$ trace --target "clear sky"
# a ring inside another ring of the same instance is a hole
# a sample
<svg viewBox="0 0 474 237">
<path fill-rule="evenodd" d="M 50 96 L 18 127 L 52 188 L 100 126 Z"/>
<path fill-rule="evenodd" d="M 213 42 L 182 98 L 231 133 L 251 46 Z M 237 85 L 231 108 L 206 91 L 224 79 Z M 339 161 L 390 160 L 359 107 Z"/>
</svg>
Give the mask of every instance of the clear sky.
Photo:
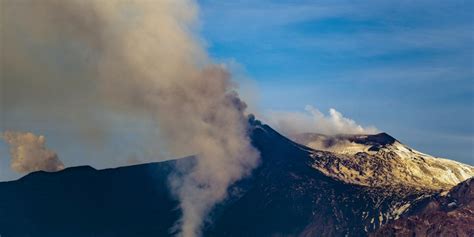
<svg viewBox="0 0 474 237">
<path fill-rule="evenodd" d="M 200 0 L 202 36 L 212 57 L 223 62 L 236 62 L 244 73 L 256 82 L 259 94 L 258 106 L 264 110 L 287 110 L 302 111 L 305 105 L 312 105 L 324 112 L 331 108 L 335 108 L 346 116 L 363 125 L 372 125 L 423 152 L 464 162 L 474 164 L 474 38 L 473 1 L 373 1 L 369 0 L 355 1 L 220 1 Z"/>
</svg>

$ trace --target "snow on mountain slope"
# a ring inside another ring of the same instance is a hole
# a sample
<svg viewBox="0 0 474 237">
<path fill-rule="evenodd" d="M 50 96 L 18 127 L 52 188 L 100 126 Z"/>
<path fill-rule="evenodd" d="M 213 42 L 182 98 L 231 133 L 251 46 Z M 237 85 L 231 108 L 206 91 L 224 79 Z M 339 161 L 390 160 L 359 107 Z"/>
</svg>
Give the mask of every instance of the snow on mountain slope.
<svg viewBox="0 0 474 237">
<path fill-rule="evenodd" d="M 369 235 L 374 237 L 395 236 L 474 236 L 474 179 L 471 178 L 457 185 L 453 188 L 445 195 L 435 195 L 425 201 L 420 203 L 421 205 L 414 210 L 403 217 L 396 220 L 392 220 L 385 224 L 379 229 Z"/>
<path fill-rule="evenodd" d="M 250 120 L 251 127 L 249 133 L 252 143 L 260 153 L 261 163 L 249 176 L 230 186 L 228 198 L 214 208 L 203 227 L 202 236 L 224 236 L 228 237 L 253 236 L 265 237 L 288 236 L 365 236 L 376 231 L 379 227 L 398 219 L 402 219 L 401 223 L 413 223 L 404 221 L 407 217 L 420 214 L 419 210 L 431 201 L 445 196 L 442 206 L 452 206 L 449 192 L 443 196 L 441 190 L 417 188 L 409 185 L 376 187 L 368 185 L 371 176 L 380 180 L 399 177 L 383 170 L 401 170 L 407 163 L 398 163 L 402 168 L 391 167 L 396 163 L 374 155 L 362 155 L 356 152 L 343 154 L 324 151 L 317 151 L 289 140 L 270 127 L 255 120 Z M 175 167 L 192 167 L 200 157 L 188 157 L 175 160 L 102 170 L 97 170 L 90 167 L 72 167 L 56 173 L 40 172 L 32 173 L 16 181 L 0 182 L 0 236 L 5 237 L 29 236 L 34 237 L 74 237 L 95 236 L 108 237 L 151 236 L 176 236 L 174 225 L 182 215 L 178 201 L 169 188 L 169 176 L 176 174 Z M 395 139 L 386 135 L 380 136 L 351 137 L 354 143 L 371 145 L 366 152 L 372 152 L 394 143 Z M 457 192 L 456 203 L 462 205 L 465 192 Z M 472 215 L 472 208 L 460 208 L 461 214 Z M 428 217 L 445 218 L 444 213 L 433 215 L 428 212 Z M 363 162 L 374 164 L 373 168 Z M 365 185 L 354 185 L 355 181 Z M 350 172 L 356 175 L 346 177 Z"/>
<path fill-rule="evenodd" d="M 314 160 L 312 166 L 327 175 L 349 183 L 373 187 L 394 186 L 409 186 L 419 189 L 446 190 L 465 180 L 474 176 L 474 167 L 451 160 L 434 157 L 417 151 L 401 143 L 386 133 L 382 133 L 374 135 L 344 135 L 330 136 L 306 133 L 294 137 L 295 141 L 314 149 L 311 155 Z"/>
</svg>

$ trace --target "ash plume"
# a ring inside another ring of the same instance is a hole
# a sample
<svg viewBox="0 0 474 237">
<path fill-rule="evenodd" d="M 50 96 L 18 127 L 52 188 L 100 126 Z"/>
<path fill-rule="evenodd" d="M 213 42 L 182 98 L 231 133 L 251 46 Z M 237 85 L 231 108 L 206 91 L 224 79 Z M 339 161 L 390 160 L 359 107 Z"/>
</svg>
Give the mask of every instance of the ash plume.
<svg viewBox="0 0 474 237">
<path fill-rule="evenodd" d="M 7 0 L 3 3 L 2 29 L 6 45 L 2 61 L 8 73 L 3 82 L 7 89 L 5 102 L 6 110 L 13 111 L 22 103 L 31 105 L 30 110 L 22 111 L 22 115 L 49 117 L 72 126 L 82 126 L 93 130 L 108 129 L 109 124 L 97 124 L 91 112 L 109 113 L 135 117 L 152 118 L 159 130 L 161 142 L 165 143 L 170 155 L 177 157 L 198 154 L 197 164 L 185 173 L 171 177 L 170 185 L 179 199 L 183 215 L 178 227 L 180 236 L 198 236 L 204 219 L 215 204 L 226 198 L 228 186 L 247 174 L 258 164 L 258 152 L 251 146 L 247 133 L 247 125 L 244 113 L 245 105 L 235 91 L 236 87 L 224 66 L 212 64 L 195 33 L 197 25 L 197 7 L 193 1 L 181 0 L 135 0 L 111 1 L 89 0 L 48 0 L 44 1 L 26 0 L 19 1 Z M 63 102 L 52 108 L 45 104 Z M 91 139 L 98 136 L 93 132 Z"/>
<path fill-rule="evenodd" d="M 64 169 L 64 166 L 56 153 L 46 147 L 46 140 L 44 136 L 38 136 L 30 132 L 18 132 L 8 131 L 3 133 L 2 137 L 10 147 L 11 163 L 11 168 L 15 171 L 21 173 L 27 173 L 41 170 L 51 172 L 58 171 Z"/>
</svg>

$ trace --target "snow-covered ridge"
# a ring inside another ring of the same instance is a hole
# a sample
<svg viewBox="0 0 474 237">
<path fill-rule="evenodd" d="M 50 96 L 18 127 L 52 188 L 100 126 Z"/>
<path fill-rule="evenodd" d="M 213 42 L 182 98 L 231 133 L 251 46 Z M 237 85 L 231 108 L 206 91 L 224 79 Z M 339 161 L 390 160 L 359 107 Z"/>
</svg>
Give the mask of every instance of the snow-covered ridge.
<svg viewBox="0 0 474 237">
<path fill-rule="evenodd" d="M 465 180 L 474 176 L 474 167 L 451 160 L 433 157 L 415 150 L 401 143 L 386 133 L 372 135 L 345 135 L 329 136 L 318 134 L 303 134 L 293 137 L 297 142 L 313 149 L 311 156 L 314 160 L 312 166 L 327 175 L 341 180 L 345 182 L 367 186 L 387 186 L 400 185 L 414 187 L 419 189 L 446 190 Z"/>
</svg>

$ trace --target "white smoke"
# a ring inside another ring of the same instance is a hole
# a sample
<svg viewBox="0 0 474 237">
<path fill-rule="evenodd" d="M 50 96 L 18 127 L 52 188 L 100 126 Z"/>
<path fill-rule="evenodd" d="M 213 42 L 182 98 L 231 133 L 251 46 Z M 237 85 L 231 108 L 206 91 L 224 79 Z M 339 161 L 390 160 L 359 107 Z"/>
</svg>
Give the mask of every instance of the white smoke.
<svg viewBox="0 0 474 237">
<path fill-rule="evenodd" d="M 98 136 L 103 129 L 112 129 L 108 123 L 96 124 L 95 114 L 107 113 L 152 119 L 159 128 L 161 141 L 165 143 L 169 154 L 177 157 L 198 154 L 196 167 L 181 176 L 174 176 L 170 183 L 180 201 L 183 216 L 179 223 L 180 235 L 188 237 L 200 235 L 200 229 L 205 217 L 216 203 L 226 198 L 228 186 L 247 174 L 258 164 L 258 153 L 250 144 L 244 112 L 246 106 L 235 92 L 235 86 L 224 66 L 213 65 L 194 33 L 197 23 L 197 7 L 193 1 L 183 0 L 129 0 L 113 1 L 91 0 L 20 0 L 4 0 L 2 4 L 2 35 L 5 47 L 2 58 L 5 92 L 4 110 L 16 112 L 16 108 L 30 108 L 22 112 L 24 117 L 37 117 L 74 126 L 80 126 L 91 132 L 87 137 L 92 139 Z"/>
<path fill-rule="evenodd" d="M 41 170 L 50 172 L 57 171 L 64 169 L 64 165 L 60 160 L 55 152 L 46 147 L 46 140 L 44 136 L 36 136 L 35 134 L 28 132 L 16 132 L 8 131 L 3 133 L 3 139 L 6 141 L 10 148 L 11 162 L 11 167 L 14 171 L 22 173 L 27 173 Z"/>
<path fill-rule="evenodd" d="M 307 105 L 304 112 L 275 111 L 271 111 L 265 115 L 267 121 L 278 130 L 290 136 L 292 135 L 304 133 L 318 133 L 327 135 L 346 134 L 374 134 L 378 132 L 378 129 L 372 126 L 364 127 L 356 123 L 354 120 L 344 117 L 342 113 L 333 108 L 329 109 L 329 115 L 326 115 L 317 109 L 310 105 Z"/>
</svg>

